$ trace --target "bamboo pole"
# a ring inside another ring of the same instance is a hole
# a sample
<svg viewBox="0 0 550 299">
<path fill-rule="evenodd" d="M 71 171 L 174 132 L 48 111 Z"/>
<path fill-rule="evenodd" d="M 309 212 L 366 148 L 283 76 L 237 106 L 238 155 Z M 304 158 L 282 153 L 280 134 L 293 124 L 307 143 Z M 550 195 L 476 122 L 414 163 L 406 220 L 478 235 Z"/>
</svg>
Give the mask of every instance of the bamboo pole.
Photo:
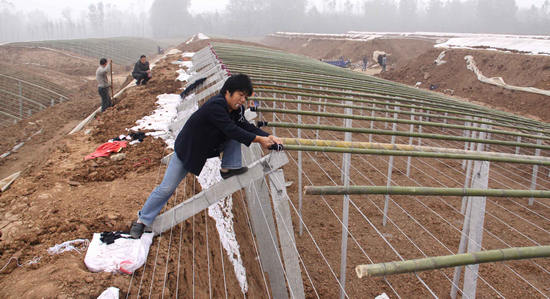
<svg viewBox="0 0 550 299">
<path fill-rule="evenodd" d="M 321 76 L 331 76 L 331 82 L 344 83 L 363 86 L 366 85 L 391 92 L 394 89 L 402 93 L 406 91 L 412 95 L 416 95 L 422 98 L 431 97 L 441 102 L 448 101 L 456 105 L 469 107 L 471 104 L 460 103 L 451 97 L 439 95 L 428 91 L 418 90 L 413 90 L 405 85 L 387 81 L 379 78 L 374 78 L 360 74 L 355 74 L 351 72 L 334 68 L 315 60 L 309 60 L 299 56 L 286 53 L 279 53 L 273 50 L 259 49 L 251 47 L 225 47 L 228 45 L 217 44 L 215 48 L 220 48 L 226 62 L 228 61 L 236 69 L 249 71 L 255 74 L 267 74 L 266 70 L 270 70 L 270 74 L 276 75 L 277 77 L 288 78 L 287 73 L 294 75 L 295 72 L 299 72 L 301 77 L 305 77 L 317 79 Z M 509 115 L 511 114 L 500 112 L 504 115 Z"/>
<path fill-rule="evenodd" d="M 366 195 L 364 194 L 390 195 L 439 196 L 455 196 L 460 197 L 464 196 L 473 197 L 479 196 L 500 197 L 523 197 L 550 198 L 550 191 L 542 190 L 501 189 L 458 188 L 428 187 L 406 186 L 359 186 L 306 186 L 303 192 L 307 195 Z"/>
<path fill-rule="evenodd" d="M 390 155 L 403 156 L 424 157 L 454 159 L 465 159 L 515 163 L 536 164 L 550 166 L 550 158 L 548 157 L 521 155 L 516 155 L 507 153 L 485 152 L 471 151 L 459 149 L 409 145 L 403 144 L 374 143 L 364 142 L 351 142 L 328 140 L 296 139 L 295 138 L 281 138 L 287 150 L 318 151 L 330 152 L 368 154 Z"/>
<path fill-rule="evenodd" d="M 503 261 L 550 257 L 550 246 L 536 246 L 532 247 L 517 247 L 502 249 L 483 251 L 454 255 L 449 255 L 402 261 L 391 262 L 367 265 L 359 265 L 355 268 L 357 276 L 361 278 L 365 276 L 382 276 L 431 270 L 458 266 Z"/>
<path fill-rule="evenodd" d="M 264 126 L 272 127 L 291 128 L 296 128 L 316 130 L 334 131 L 345 132 L 385 135 L 409 137 L 413 137 L 443 140 L 460 141 L 502 145 L 505 146 L 516 146 L 530 148 L 546 148 L 550 150 L 550 146 L 545 146 L 541 144 L 527 143 L 520 143 L 513 141 L 497 140 L 483 139 L 472 137 L 426 133 L 415 133 L 411 130 L 407 131 L 398 131 L 361 128 L 351 128 L 314 124 L 301 124 L 282 122 L 265 122 Z M 412 114 L 410 120 L 414 120 Z M 412 129 L 413 124 L 410 125 Z"/>
<path fill-rule="evenodd" d="M 440 106 L 431 106 L 427 103 L 421 101 L 404 99 L 400 99 L 400 101 L 390 105 L 398 106 L 401 108 L 411 108 L 415 107 L 421 110 L 444 113 L 446 112 L 450 112 L 465 116 L 467 117 L 448 116 L 445 118 L 460 121 L 465 121 L 469 118 L 479 116 L 480 112 L 471 111 L 453 110 L 449 107 L 441 106 L 445 108 L 436 108 Z M 255 90 L 264 91 L 275 92 L 278 94 L 301 95 L 328 99 L 341 100 L 344 96 L 336 96 L 314 93 L 308 93 L 290 90 L 286 90 L 270 88 L 262 88 L 257 86 L 272 87 L 276 86 L 273 84 L 255 83 Z M 499 126 L 525 130 L 537 133 L 544 132 L 548 133 L 547 131 L 524 127 L 529 124 L 521 123 L 521 126 L 515 121 L 494 116 L 490 116 L 484 115 L 485 118 L 493 120 L 493 124 L 497 123 Z M 353 102 L 378 104 L 383 105 L 387 102 L 384 101 L 372 100 L 370 95 L 364 94 L 357 94 L 353 93 Z M 271 100 L 275 101 L 279 99 L 264 98 L 265 102 Z M 377 108 L 378 111 L 384 112 L 386 110 L 382 108 Z M 341 93 L 333 90 L 330 93 L 340 94 Z M 413 104 L 404 104 L 401 102 L 410 102 Z M 423 116 L 427 116 L 427 112 L 422 114 Z M 306 91 L 317 91 L 316 89 Z M 545 139 L 550 139 L 547 135 Z M 361 97 L 367 98 L 365 99 L 359 97 Z"/>
<path fill-rule="evenodd" d="M 498 130 L 494 129 L 487 129 L 467 127 L 463 125 L 449 124 L 427 121 L 422 121 L 420 117 L 420 121 L 413 121 L 406 119 L 397 119 L 382 117 L 378 117 L 354 115 L 349 115 L 338 113 L 332 113 L 309 111 L 305 111 L 286 109 L 256 108 L 256 111 L 261 112 L 273 112 L 287 114 L 330 117 L 335 118 L 349 118 L 359 120 L 371 120 L 383 122 L 393 122 L 405 124 L 409 124 L 422 125 L 443 128 L 461 129 L 460 130 L 466 129 L 490 133 L 514 136 L 524 136 L 526 134 L 509 131 Z M 534 135 L 527 135 L 527 137 L 534 138 L 541 138 L 540 136 Z M 550 146 L 540 146 L 541 148 L 550 149 Z"/>
</svg>

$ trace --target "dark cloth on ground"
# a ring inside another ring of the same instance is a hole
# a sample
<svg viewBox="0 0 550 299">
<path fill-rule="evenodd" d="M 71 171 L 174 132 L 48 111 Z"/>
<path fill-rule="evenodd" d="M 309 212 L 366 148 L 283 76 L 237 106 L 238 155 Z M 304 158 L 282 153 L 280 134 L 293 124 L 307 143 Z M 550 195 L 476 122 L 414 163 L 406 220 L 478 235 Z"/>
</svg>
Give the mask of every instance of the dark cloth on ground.
<svg viewBox="0 0 550 299">
<path fill-rule="evenodd" d="M 122 238 L 131 239 L 132 239 L 127 233 L 120 231 L 116 231 L 112 232 L 102 232 L 100 236 L 100 241 L 108 245 L 114 243 L 116 239 Z"/>
<path fill-rule="evenodd" d="M 248 147 L 257 135 L 264 136 L 270 136 L 266 132 L 249 123 L 244 116 L 244 108 L 230 112 L 226 99 L 221 93 L 211 98 L 196 111 L 193 113 L 177 136 L 175 143 L 175 151 L 178 157 L 182 162 L 185 169 L 198 176 L 208 158 L 218 156 L 223 149 L 221 149 L 223 143 L 232 138 Z"/>
<path fill-rule="evenodd" d="M 207 78 L 201 78 L 195 81 L 187 87 L 185 89 L 180 95 L 181 98 L 183 99 L 191 92 L 202 84 L 206 79 Z"/>
</svg>

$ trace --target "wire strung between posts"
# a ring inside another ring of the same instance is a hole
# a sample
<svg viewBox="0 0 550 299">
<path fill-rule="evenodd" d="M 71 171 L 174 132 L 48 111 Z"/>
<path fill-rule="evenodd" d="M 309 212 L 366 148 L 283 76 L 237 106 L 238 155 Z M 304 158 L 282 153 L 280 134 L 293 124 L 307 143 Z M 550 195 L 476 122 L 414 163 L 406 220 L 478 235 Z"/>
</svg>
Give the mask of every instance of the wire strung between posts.
<svg viewBox="0 0 550 299">
<path fill-rule="evenodd" d="M 454 253 L 445 245 L 433 234 L 417 220 L 409 213 L 390 197 L 388 198 L 405 213 L 409 217 L 418 225 L 432 237 L 436 241 L 451 253 Z M 410 237 L 404 233 L 400 227 L 387 215 L 387 218 L 398 230 L 400 232 L 426 257 L 428 257 Z M 442 270 L 441 272 L 451 284 L 455 286 L 459 291 L 465 295 L 460 287 L 454 284 L 454 283 Z M 374 183 L 369 179 L 353 165 L 350 165 L 353 169 L 357 171 L 360 175 L 366 179 L 371 183 Z M 503 295 L 498 291 L 484 279 L 480 276 L 479 276 L 483 281 L 485 283 L 498 294 L 501 296 Z M 369 196 L 367 198 L 373 206 L 375 206 L 383 215 L 383 212 L 374 202 Z M 338 169 L 338 166 L 325 153 L 325 155 Z M 358 209 L 357 205 L 350 199 L 350 202 Z M 384 176 L 384 174 L 379 171 L 380 174 Z"/>
<path fill-rule="evenodd" d="M 492 288 L 498 293 L 500 292 L 496 291 L 496 289 L 495 289 L 491 286 L 488 284 L 491 288 Z M 452 281 L 444 274 L 449 281 L 451 281 L 452 284 Z M 332 163 L 338 168 L 339 167 L 335 164 L 334 163 L 333 161 Z M 325 152 L 324 155 L 325 153 L 325 157 L 326 155 L 328 159 L 328 157 L 328 154 L 327 156 Z M 321 169 L 322 167 L 318 164 Z M 330 158 L 329 159 L 330 160 L 332 161 Z M 362 158 L 362 159 L 366 160 L 363 158 Z M 356 168 L 353 166 L 352 166 L 352 167 Z M 310 156 L 311 158 L 311 155 Z M 313 159 L 313 158 L 312 157 L 312 159 Z M 314 158 L 314 160 L 315 160 L 315 159 Z M 383 175 L 383 174 L 382 173 L 382 175 Z M 384 176 L 385 176 L 385 175 L 384 174 Z M 333 180 L 333 182 L 334 182 L 334 181 Z M 393 202 L 393 199 L 392 200 Z M 414 245 L 414 242 L 413 243 Z M 416 245 L 416 244 L 415 243 L 415 245 Z M 483 280 L 483 279 L 482 278 L 482 280 Z M 486 283 L 487 283 L 487 282 L 486 281 Z"/>
<path fill-rule="evenodd" d="M 517 205 L 542 218 L 546 220 L 546 221 L 550 221 L 549 219 L 532 210 L 527 207 L 517 203 L 516 201 L 511 198 L 507 199 L 511 201 Z M 511 186 L 505 183 L 494 178 L 494 175 L 493 178 L 489 178 L 490 180 L 495 182 L 507 188 L 511 188 Z M 508 169 L 500 165 L 496 164 L 494 165 L 502 170 L 515 175 L 515 173 Z M 520 216 L 514 213 L 513 214 L 536 227 L 544 231 L 547 231 L 534 224 Z M 510 178 L 506 178 L 517 184 L 522 185 L 520 182 L 515 181 Z M 420 161 L 424 164 L 432 168 L 433 166 L 421 160 Z M 445 164 L 443 165 L 450 166 L 446 162 L 438 159 L 439 162 Z M 498 205 L 501 208 L 511 213 L 513 213 L 502 206 Z M 460 173 L 459 171 L 452 167 L 448 167 L 454 171 Z M 498 172 L 495 173 L 501 176 L 503 175 Z M 529 181 L 525 177 L 521 177 L 527 181 Z M 522 169 L 514 168 L 519 171 Z M 446 173 L 444 175 L 450 178 Z M 457 181 L 453 179 L 455 182 Z M 490 201 L 493 202 L 495 201 Z"/>
<path fill-rule="evenodd" d="M 208 220 L 207 222 L 208 214 L 207 209 L 204 209 L 205 224 L 206 238 L 206 250 L 207 260 L 208 280 L 209 294 L 209 298 L 211 299 L 212 297 L 211 279 L 210 266 L 210 259 L 208 235 Z"/>
<path fill-rule="evenodd" d="M 264 289 L 269 299 L 271 298 L 271 294 L 269 293 L 269 289 L 265 275 L 265 272 L 261 263 L 257 246 L 250 220 L 248 213 L 245 212 L 246 217 L 249 230 L 253 243 L 256 255 L 256 261 L 258 262 L 262 276 L 264 284 Z M 242 189 L 240 189 L 240 197 L 243 207 L 247 207 L 244 198 L 242 191 Z M 247 297 L 243 294 L 245 298 Z"/>
<path fill-rule="evenodd" d="M 165 264 L 167 264 L 165 266 L 164 281 L 162 291 L 161 298 L 164 298 L 165 291 L 166 287 L 166 283 L 167 279 L 169 262 L 170 258 L 171 247 L 172 243 L 173 231 L 174 225 L 175 227 L 174 219 L 172 219 L 172 224 L 170 230 L 170 234 L 167 252 Z M 179 203 L 177 201 L 178 189 L 176 189 L 173 198 L 173 206 L 174 206 Z"/>
<path fill-rule="evenodd" d="M 195 214 L 193 214 L 192 219 L 192 237 L 193 235 L 192 242 L 192 298 L 195 298 Z M 195 193 L 196 187 L 196 180 L 194 177 L 193 182 L 193 194 Z M 195 211 L 195 201 L 193 201 L 193 208 Z"/>
<path fill-rule="evenodd" d="M 358 241 L 348 228 L 343 226 L 343 223 L 339 217 L 330 206 L 324 197 L 325 196 L 321 196 L 327 206 L 331 211 L 336 218 L 344 228 L 350 235 L 358 247 L 367 258 L 368 259 L 373 263 L 374 263 L 370 257 L 368 255 L 364 249 L 359 243 Z M 401 298 L 399 294 L 397 292 L 393 287 L 390 282 L 385 279 L 384 279 L 390 288 L 395 293 L 397 297 Z M 299 213 L 295 213 L 300 219 L 304 226 L 307 226 L 305 222 L 302 218 Z M 306 172 L 303 173 L 310 183 L 313 184 L 312 180 L 310 179 Z M 293 155 L 288 155 L 292 160 L 296 166 L 298 165 L 297 161 L 291 156 Z M 292 201 L 289 201 L 291 205 L 293 205 L 294 210 L 297 211 Z M 310 277 L 310 282 L 313 284 Z M 309 152 L 307 154 L 311 156 Z M 288 130 L 291 135 L 292 133 Z M 322 254 L 321 250 L 320 253 Z M 305 263 L 304 266 L 305 268 Z"/>
<path fill-rule="evenodd" d="M 530 282 L 518 273 L 516 272 L 507 265 L 504 265 L 508 268 L 514 273 L 521 279 L 523 280 L 532 287 L 540 293 L 540 290 L 539 290 Z M 433 177 L 425 173 L 425 174 L 439 182 L 440 184 L 445 185 L 440 182 L 440 181 Z M 532 261 L 531 262 L 540 267 L 539 265 Z M 486 229 L 484 228 L 485 231 L 489 233 L 491 233 Z M 417 180 L 411 179 L 414 181 L 418 184 L 419 183 L 415 181 Z M 483 280 L 484 280 L 481 276 L 477 276 L 479 277 Z M 363 157 L 362 159 L 366 161 Z M 510 247 L 512 246 L 506 245 Z M 493 287 L 489 285 L 491 288 Z M 469 239 L 472 241 L 474 240 Z M 399 171 L 402 173 L 400 170 Z M 381 174 L 383 175 L 382 172 Z"/>
<path fill-rule="evenodd" d="M 507 265 L 505 265 L 508 269 L 512 271 L 517 276 L 528 284 L 537 291 L 542 294 L 542 292 L 536 288 L 533 284 L 526 279 Z M 439 182 L 441 185 L 445 186 L 445 185 L 435 178 L 425 173 L 425 174 Z M 359 158 L 368 163 L 368 162 L 364 157 L 360 156 L 361 157 Z M 542 267 L 533 261 L 530 261 L 539 267 L 539 268 L 543 268 Z M 488 284 L 488 285 L 496 291 L 492 286 Z M 380 172 L 383 176 L 385 176 L 384 174 Z M 414 180 L 417 184 L 419 183 Z M 488 232 L 485 228 L 483 229 Z M 382 159 L 381 157 L 378 158 Z M 417 167 L 415 166 L 414 166 L 415 168 Z M 482 278 L 479 276 L 478 276 L 478 277 Z M 484 280 L 483 277 L 482 280 Z M 400 170 L 399 171 L 402 173 Z"/>
<path fill-rule="evenodd" d="M 179 226 L 180 230 L 179 248 L 178 253 L 177 273 L 176 278 L 176 291 L 175 295 L 176 299 L 178 297 L 179 289 L 179 285 L 181 258 L 182 245 L 183 233 L 183 222 L 180 222 Z M 187 177 L 184 178 L 183 194 L 184 194 L 182 202 L 187 198 Z"/>
<path fill-rule="evenodd" d="M 290 203 L 300 219 L 300 220 L 306 227 L 306 229 L 310 235 L 318 250 L 324 258 L 324 255 L 323 255 L 314 238 L 309 231 L 309 229 L 297 211 L 291 200 Z M 357 245 L 369 259 L 370 259 L 362 247 L 357 241 L 354 236 L 350 233 L 350 234 L 356 243 Z M 385 280 L 386 282 L 398 297 L 400 297 L 396 290 L 393 287 L 389 281 Z M 323 172 L 330 178 L 326 172 L 322 167 L 320 167 Z M 341 224 L 343 225 L 339 217 L 336 217 Z M 295 164 L 297 164 L 293 157 L 289 155 L 291 157 Z M 307 153 L 314 161 L 316 160 L 311 157 L 311 153 Z M 326 260 L 325 258 L 325 261 L 331 270 L 330 266 Z M 339 280 L 335 277 L 336 278 L 338 283 L 340 284 Z M 309 179 L 309 178 L 306 173 L 306 177 Z M 328 207 L 329 206 L 327 202 L 325 201 Z M 293 134 L 288 130 L 291 135 Z M 348 228 L 345 229 L 349 232 Z M 334 211 L 332 212 L 336 215 Z M 420 279 L 418 276 L 416 278 Z"/>
<path fill-rule="evenodd" d="M 508 198 L 509 201 L 522 208 L 537 216 L 542 218 L 547 221 L 550 221 L 550 220 L 542 215 L 526 206 L 519 203 L 515 200 L 511 198 Z M 511 175 L 515 176 L 519 176 L 518 172 L 525 172 L 518 167 L 514 169 L 517 171 L 515 172 L 498 164 L 494 164 L 494 166 L 501 170 L 506 172 Z M 501 172 L 496 172 L 496 174 L 503 177 L 508 180 L 520 185 L 524 185 L 521 183 L 516 181 L 510 177 L 505 177 Z M 512 188 L 507 184 L 498 180 L 493 175 L 490 180 L 500 184 L 508 188 Z M 513 214 L 525 221 L 530 223 L 538 228 L 543 229 L 520 216 L 514 213 Z M 523 179 L 529 184 L 528 179 L 524 176 L 519 177 Z M 448 165 L 448 164 L 438 158 L 438 162 Z M 418 160 L 425 164 L 433 168 L 434 167 L 421 160 Z M 512 213 L 505 208 L 499 205 L 496 205 L 499 207 L 511 213 Z M 459 171 L 452 167 L 451 168 L 454 172 L 460 173 Z M 544 206 L 547 206 L 539 201 L 538 203 Z"/>
<path fill-rule="evenodd" d="M 425 256 L 428 257 L 411 238 L 403 232 L 401 228 L 388 216 L 388 220 L 395 226 L 400 233 L 404 235 L 407 240 Z M 338 170 L 342 171 L 342 169 L 325 153 L 323 153 L 326 157 Z M 335 185 L 337 184 L 324 170 L 316 160 L 315 162 L 323 171 Z M 351 168 L 355 169 L 360 175 L 366 178 L 363 174 L 359 171 L 350 163 Z M 370 202 L 380 211 L 382 210 L 369 198 Z M 441 272 L 446 278 L 448 280 L 452 283 L 453 283 L 451 279 L 442 271 Z M 420 225 L 424 230 L 429 232 L 426 228 L 421 225 Z M 350 180 L 353 184 L 353 179 L 350 178 Z M 439 241 L 435 236 L 433 237 L 438 241 Z M 352 202 L 352 200 L 350 197 L 350 202 Z M 456 287 L 460 289 L 457 285 Z M 313 157 L 309 156 L 313 159 Z M 430 235 L 432 235 L 431 232 Z"/>
<path fill-rule="evenodd" d="M 502 243 L 506 246 L 511 248 L 513 246 L 509 244 L 496 235 L 491 232 L 491 231 L 484 227 L 484 231 L 494 238 Z M 513 227 L 509 226 L 508 224 L 504 223 L 505 224 L 512 230 L 516 231 L 537 245 L 541 245 L 539 243 L 527 237 L 521 232 Z M 550 271 L 547 270 L 536 262 L 532 260 L 528 260 L 532 263 L 540 269 L 550 275 Z M 461 214 L 450 205 L 441 197 L 439 197 L 441 201 L 442 201 L 447 205 L 449 206 L 458 213 Z M 502 221 L 497 217 L 492 214 L 492 213 L 486 212 L 489 215 L 500 221 Z M 497 203 L 487 198 L 487 200 L 495 205 L 495 206 L 500 207 Z M 427 174 L 422 171 L 423 170 L 417 169 L 420 171 L 427 175 Z M 418 183 L 415 179 L 410 179 L 412 180 Z M 448 177 L 451 179 L 453 178 Z M 444 219 L 446 218 L 441 218 Z"/>
<path fill-rule="evenodd" d="M 144 264 L 142 273 L 138 289 L 137 297 L 139 297 L 141 292 L 141 289 L 143 281 L 146 272 L 147 258 Z M 155 186 L 159 183 L 160 173 L 162 166 L 160 163 L 157 169 L 157 173 L 155 181 Z M 126 296 L 127 299 L 129 296 L 132 285 L 132 282 L 135 274 L 134 270 L 130 279 L 128 290 Z M 166 148 L 165 147 L 162 151 L 162 152 L 163 157 L 166 152 Z M 115 184 L 111 184 L 112 187 Z"/>
<path fill-rule="evenodd" d="M 263 209 L 261 208 L 261 204 L 259 200 L 260 197 L 254 181 L 251 181 L 248 187 L 251 191 L 252 189 L 256 195 L 255 198 L 262 214 L 266 226 L 268 226 L 268 221 Z M 286 271 L 284 267 L 283 262 L 278 249 L 274 246 L 277 257 L 277 259 L 280 265 L 284 275 L 285 279 L 289 285 L 291 285 L 290 284 Z M 270 229 L 268 229 L 269 234 L 273 245 L 277 244 L 276 243 L 275 238 L 272 233 Z M 262 175 L 263 182 L 267 187 L 267 183 L 264 175 L 263 177 Z M 291 288 L 289 288 L 291 295 L 291 297 L 294 297 L 294 295 Z"/>
<path fill-rule="evenodd" d="M 223 276 L 224 288 L 225 298 L 228 298 L 228 295 L 226 281 L 226 274 L 224 264 L 224 257 L 222 245 L 221 240 L 221 238 L 220 237 L 219 244 L 220 253 L 222 268 Z"/>
</svg>

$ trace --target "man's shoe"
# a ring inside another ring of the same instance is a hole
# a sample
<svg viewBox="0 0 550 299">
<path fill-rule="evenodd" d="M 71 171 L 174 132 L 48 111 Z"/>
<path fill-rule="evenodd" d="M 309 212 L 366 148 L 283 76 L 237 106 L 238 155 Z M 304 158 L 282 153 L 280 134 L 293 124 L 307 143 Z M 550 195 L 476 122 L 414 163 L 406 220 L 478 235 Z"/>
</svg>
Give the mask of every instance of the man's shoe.
<svg viewBox="0 0 550 299">
<path fill-rule="evenodd" d="M 139 223 L 136 221 L 135 221 L 131 223 L 130 234 L 133 239 L 140 239 L 143 233 L 146 226 L 144 223 Z"/>
<path fill-rule="evenodd" d="M 230 169 L 226 172 L 224 172 L 220 170 L 221 177 L 224 179 L 230 178 L 231 176 L 238 175 L 245 173 L 248 169 L 246 166 L 236 169 Z"/>
</svg>

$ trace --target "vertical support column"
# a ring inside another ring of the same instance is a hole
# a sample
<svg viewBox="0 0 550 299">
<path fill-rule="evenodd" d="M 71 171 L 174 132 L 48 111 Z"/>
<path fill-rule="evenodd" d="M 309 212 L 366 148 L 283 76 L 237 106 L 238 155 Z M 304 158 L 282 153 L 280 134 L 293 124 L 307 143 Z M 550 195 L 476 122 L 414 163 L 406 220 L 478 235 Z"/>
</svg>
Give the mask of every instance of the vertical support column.
<svg viewBox="0 0 550 299">
<path fill-rule="evenodd" d="M 471 176 L 472 170 L 473 161 L 468 159 L 467 164 L 466 171 L 465 175 L 464 188 L 469 188 L 471 185 L 472 180 Z M 463 197 L 462 199 L 461 212 L 463 214 L 465 213 L 466 207 L 467 197 Z M 475 147 L 476 143 L 474 142 L 470 142 L 470 149 L 471 151 L 475 150 Z M 471 138 L 476 138 L 477 132 L 472 130 L 471 133 Z M 478 125 L 475 123 L 472 124 L 474 128 Z"/>
<path fill-rule="evenodd" d="M 373 110 L 371 111 L 371 117 L 374 117 L 375 115 L 375 110 L 376 106 L 373 102 L 372 106 Z M 371 120 L 370 127 L 371 131 L 374 127 L 374 120 Z M 369 143 L 373 141 L 372 140 L 373 134 L 371 134 L 373 133 L 369 134 Z"/>
<path fill-rule="evenodd" d="M 302 178 L 302 151 L 298 151 L 298 191 L 299 189 L 298 196 L 298 212 L 301 219 L 302 215 L 302 208 L 303 192 L 301 191 L 303 188 L 302 183 L 303 185 Z M 299 223 L 299 236 L 302 236 L 303 230 L 303 225 L 301 221 Z M 299 113 L 297 117 L 298 119 L 298 124 L 302 124 L 301 117 Z M 299 127 L 297 134 L 299 140 L 301 137 L 301 130 Z M 297 110 L 301 112 L 301 103 L 298 103 Z M 301 96 L 298 96 L 297 99 L 301 101 Z M 298 84 L 298 87 L 301 87 L 301 84 Z"/>
<path fill-rule="evenodd" d="M 318 113 L 322 112 L 321 111 L 322 105 L 321 106 L 322 100 L 320 97 L 319 100 Z M 320 124 L 321 117 L 319 116 L 317 116 L 317 125 L 321 125 Z M 317 128 L 316 132 L 315 137 L 316 135 L 316 139 L 319 139 L 319 131 Z"/>
<path fill-rule="evenodd" d="M 387 179 L 387 187 L 391 186 L 393 167 L 394 156 L 389 156 L 388 166 Z M 387 220 L 387 216 L 389 205 L 389 197 L 390 197 L 387 193 L 385 196 L 385 202 L 383 220 L 383 226 L 386 226 Z M 395 119 L 399 118 L 398 117 L 399 106 L 395 106 L 394 120 Z M 392 131 L 395 132 L 397 127 L 397 123 L 395 121 L 392 126 Z M 396 136 L 392 134 L 391 141 L 391 145 L 395 144 L 395 140 Z"/>
<path fill-rule="evenodd" d="M 410 177 L 410 172 L 411 158 L 413 157 L 409 156 L 407 158 L 406 177 Z M 412 134 L 414 131 L 414 124 L 410 124 L 409 132 Z M 407 144 L 412 145 L 413 143 L 413 138 L 411 135 L 409 138 L 409 143 Z M 414 114 L 411 114 L 410 120 L 413 121 L 414 121 Z M 411 108 L 411 112 L 413 113 L 415 112 L 415 108 Z"/>
<path fill-rule="evenodd" d="M 531 180 L 531 184 L 530 189 L 532 190 L 536 190 L 536 185 L 537 187 L 536 180 L 537 182 L 538 169 L 539 165 L 533 165 L 532 176 Z M 536 148 L 535 152 L 535 156 L 540 156 L 541 150 L 540 148 Z M 529 200 L 529 203 L 528 203 L 530 206 L 534 204 L 534 199 L 532 196 Z M 537 139 L 537 145 L 541 145 L 542 143 L 542 139 Z M 542 133 L 539 133 L 539 135 L 542 135 Z"/>
<path fill-rule="evenodd" d="M 349 195 L 344 195 L 343 201 L 342 230 L 341 253 L 340 278 L 341 289 L 340 294 L 340 298 L 343 299 L 346 297 L 345 289 L 346 281 L 347 249 L 348 235 L 349 209 Z M 345 187 L 349 186 L 349 177 L 350 167 L 351 153 L 344 153 L 342 161 L 342 180 Z M 345 132 L 345 142 L 352 142 L 352 132 Z M 347 118 L 344 122 L 346 128 L 352 128 L 352 119 Z M 345 108 L 345 113 L 348 115 L 352 115 L 352 108 Z M 351 105 L 351 101 L 347 101 L 346 103 Z"/>
<path fill-rule="evenodd" d="M 281 244 L 281 249 L 284 261 L 288 284 L 292 298 L 300 299 L 305 297 L 300 267 L 298 257 L 299 254 L 296 245 L 289 204 L 289 197 L 286 190 L 284 174 L 283 169 L 279 169 L 269 174 L 271 192 L 279 236 Z"/>
<path fill-rule="evenodd" d="M 388 127 L 388 121 L 385 121 L 384 128 L 387 129 Z M 387 111 L 385 113 L 385 118 L 388 118 L 389 116 L 389 112 Z M 385 107 L 386 110 L 389 110 L 389 106 L 386 104 Z M 389 102 L 387 99 L 386 102 L 387 103 L 389 103 Z"/>
<path fill-rule="evenodd" d="M 515 153 L 517 155 L 519 155 L 520 151 L 520 147 L 518 146 L 516 146 Z M 521 136 L 517 136 L 517 142 L 520 143 L 521 141 Z"/>
<path fill-rule="evenodd" d="M 23 118 L 23 103 L 22 88 L 20 80 L 19 82 L 18 80 L 19 98 L 20 96 L 19 107 L 19 115 L 22 120 Z"/>
<path fill-rule="evenodd" d="M 264 178 L 262 178 L 254 182 L 249 186 L 245 188 L 247 204 L 253 230 L 259 251 L 261 265 L 265 272 L 267 272 L 272 292 L 274 298 L 288 298 L 288 294 L 284 275 L 284 271 L 279 253 L 279 245 L 269 195 L 269 190 Z M 260 159 L 262 154 L 261 148 L 256 143 L 249 147 L 242 146 L 243 156 L 243 162 L 249 164 L 253 161 Z"/>
<path fill-rule="evenodd" d="M 477 252 L 481 250 L 483 234 L 484 221 L 486 201 L 486 197 L 482 196 L 471 197 L 471 211 L 469 229 L 468 252 Z M 490 164 L 488 161 L 475 161 L 473 171 L 473 175 L 472 188 L 483 189 L 488 189 L 489 168 Z M 464 296 L 468 298 L 475 298 L 479 266 L 477 264 L 466 267 L 464 277 L 464 286 L 463 288 Z M 477 151 L 484 151 L 484 145 L 482 142 L 477 145 Z M 486 135 L 485 132 L 479 132 L 480 139 L 485 139 Z M 482 124 L 480 128 L 487 128 L 487 126 Z"/>
<path fill-rule="evenodd" d="M 422 126 L 420 123 L 418 126 L 418 132 L 419 134 L 422 133 Z M 418 146 L 421 146 L 421 137 L 418 137 Z M 423 121 L 423 117 L 421 114 L 419 117 L 419 121 L 421 122 Z M 426 110 L 422 110 L 420 111 L 424 111 Z"/>
<path fill-rule="evenodd" d="M 470 218 L 471 212 L 471 201 L 469 198 L 467 201 L 467 207 L 464 218 L 463 227 L 462 231 L 458 250 L 457 254 L 465 253 L 466 247 L 466 237 L 469 233 Z M 453 280 L 452 282 L 450 296 L 452 299 L 456 299 L 457 292 L 461 274 L 462 270 L 462 266 L 457 266 L 454 270 Z"/>
<path fill-rule="evenodd" d="M 277 113 L 273 112 L 272 117 L 272 121 L 275 122 L 277 121 L 276 114 Z M 275 137 L 276 135 L 276 127 L 272 127 L 272 133 Z M 276 101 L 273 101 L 273 109 L 276 109 Z M 274 91 L 273 93 L 273 97 L 275 100 L 276 96 L 276 94 Z M 275 85 L 277 85 L 277 82 L 272 83 Z"/>
<path fill-rule="evenodd" d="M 286 109 L 286 104 L 284 101 L 282 104 L 282 109 Z M 281 116 L 281 119 L 283 120 L 285 119 L 285 115 L 284 112 Z M 286 94 L 283 93 L 282 96 L 283 99 L 286 99 Z M 282 84 L 286 87 L 286 83 Z"/>
<path fill-rule="evenodd" d="M 464 130 L 463 132 L 463 136 L 466 137 L 470 136 L 470 130 Z M 469 142 L 467 141 L 465 141 L 464 146 L 464 150 L 467 150 L 469 146 Z M 462 169 L 465 170 L 466 166 L 467 160 L 463 160 L 462 165 Z M 466 127 L 468 127 L 472 124 L 471 123 L 470 121 L 466 121 L 465 124 Z M 471 118 L 469 115 L 468 118 Z"/>
<path fill-rule="evenodd" d="M 446 124 L 447 124 L 447 120 L 448 112 L 445 112 L 444 114 L 445 118 L 443 119 L 443 123 Z M 443 131 L 446 131 L 446 129 L 444 126 Z"/>
</svg>

